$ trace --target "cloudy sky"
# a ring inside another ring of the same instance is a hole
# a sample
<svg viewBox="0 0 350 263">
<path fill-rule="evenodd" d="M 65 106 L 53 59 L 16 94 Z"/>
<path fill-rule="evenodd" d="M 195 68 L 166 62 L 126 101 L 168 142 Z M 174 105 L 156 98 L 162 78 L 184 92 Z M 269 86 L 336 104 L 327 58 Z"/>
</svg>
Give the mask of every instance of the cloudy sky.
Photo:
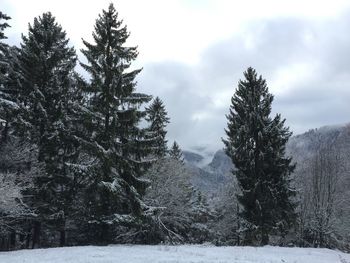
<svg viewBox="0 0 350 263">
<path fill-rule="evenodd" d="M 128 44 L 138 46 L 140 54 L 134 66 L 144 68 L 138 79 L 138 90 L 158 96 L 165 102 L 171 121 L 168 129 L 169 141 L 177 140 L 183 149 L 196 150 L 204 148 L 208 151 L 213 151 L 223 147 L 221 141 L 226 123 L 225 115 L 228 111 L 231 97 L 244 70 L 250 65 L 266 78 L 271 92 L 275 95 L 273 107 L 274 113 L 281 113 L 295 134 L 301 133 L 311 128 L 350 122 L 350 1 L 346 0 L 323 1 L 319 0 L 244 0 L 119 0 L 113 1 L 120 15 L 131 33 Z M 108 7 L 110 0 L 58 0 L 0 0 L 0 9 L 12 17 L 11 26 L 6 32 L 11 44 L 19 44 L 21 33 L 26 34 L 28 22 L 32 22 L 34 17 L 46 11 L 51 11 L 65 30 L 77 50 L 82 48 L 81 37 L 90 41 L 94 22 L 101 10 Z"/>
</svg>

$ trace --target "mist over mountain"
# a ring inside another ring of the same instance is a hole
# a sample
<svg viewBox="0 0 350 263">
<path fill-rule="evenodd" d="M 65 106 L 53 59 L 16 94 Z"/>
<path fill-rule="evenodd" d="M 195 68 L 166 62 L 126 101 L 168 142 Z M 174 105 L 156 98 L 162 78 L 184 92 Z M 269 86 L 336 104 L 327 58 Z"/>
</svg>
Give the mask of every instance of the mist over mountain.
<svg viewBox="0 0 350 263">
<path fill-rule="evenodd" d="M 287 145 L 287 149 L 286 150 L 288 155 L 292 156 L 295 162 L 300 163 L 310 158 L 319 150 L 324 147 L 328 147 L 332 146 L 343 152 L 350 152 L 350 124 L 349 123 L 345 124 L 328 126 L 324 126 L 320 128 L 312 129 L 302 134 L 291 137 Z"/>
<path fill-rule="evenodd" d="M 232 175 L 231 171 L 234 167 L 229 157 L 225 154 L 223 150 L 218 150 L 214 155 L 209 163 L 205 163 L 205 157 L 199 154 L 188 151 L 183 152 L 184 157 L 187 168 L 192 172 L 192 182 L 195 188 L 196 188 L 209 196 L 214 198 L 216 196 L 222 191 L 227 183 L 232 179 Z"/>
<path fill-rule="evenodd" d="M 312 129 L 302 134 L 291 137 L 287 145 L 286 154 L 293 157 L 293 161 L 297 164 L 296 171 L 297 174 L 300 170 L 303 163 L 314 156 L 318 149 L 331 145 L 335 146 L 344 154 L 350 154 L 350 124 L 343 124 L 341 125 L 325 126 L 318 128 Z M 209 163 L 205 164 L 205 157 L 197 152 L 185 151 L 183 153 L 186 165 L 192 171 L 193 175 L 192 181 L 194 186 L 210 196 L 214 196 L 220 193 L 228 182 L 232 179 L 232 173 L 231 172 L 234 166 L 229 158 L 221 148 L 214 155 Z"/>
<path fill-rule="evenodd" d="M 204 157 L 201 155 L 197 153 L 189 151 L 182 151 L 183 155 L 186 162 L 186 163 L 191 164 L 191 165 L 200 167 L 202 164 L 204 160 Z"/>
</svg>

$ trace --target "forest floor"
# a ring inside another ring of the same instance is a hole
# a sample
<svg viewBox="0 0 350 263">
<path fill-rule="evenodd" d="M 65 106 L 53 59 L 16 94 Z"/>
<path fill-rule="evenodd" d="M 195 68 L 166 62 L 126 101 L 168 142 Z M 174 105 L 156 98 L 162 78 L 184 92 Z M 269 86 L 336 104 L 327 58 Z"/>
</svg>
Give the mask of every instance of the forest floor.
<svg viewBox="0 0 350 263">
<path fill-rule="evenodd" d="M 156 246 L 136 245 L 113 245 L 104 247 L 92 246 L 71 247 L 28 250 L 23 250 L 8 252 L 0 252 L 0 262 L 5 263 L 95 263 L 197 263 L 299 263 L 350 263 L 350 254 L 343 253 L 339 251 L 326 249 L 304 248 L 285 248 L 268 246 L 264 247 L 218 247 L 207 245 L 190 245 L 170 246 L 160 245 Z"/>
</svg>

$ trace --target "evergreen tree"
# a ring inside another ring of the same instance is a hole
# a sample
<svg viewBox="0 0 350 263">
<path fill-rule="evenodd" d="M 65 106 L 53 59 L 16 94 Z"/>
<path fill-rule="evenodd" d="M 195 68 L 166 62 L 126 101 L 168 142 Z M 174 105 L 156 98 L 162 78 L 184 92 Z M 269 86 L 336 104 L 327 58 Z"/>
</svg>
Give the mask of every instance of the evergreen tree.
<svg viewBox="0 0 350 263">
<path fill-rule="evenodd" d="M 183 163 L 184 162 L 184 158 L 182 153 L 182 149 L 181 151 L 180 147 L 176 141 L 175 140 L 170 150 L 169 151 L 169 156 L 177 160 L 178 160 Z"/>
<path fill-rule="evenodd" d="M 0 143 L 2 142 L 4 137 L 5 137 L 4 134 L 3 130 L 5 130 L 4 126 L 6 125 L 6 110 L 8 102 L 7 98 L 6 98 L 4 93 L 5 85 L 5 81 L 8 70 L 8 65 L 6 56 L 7 54 L 8 47 L 4 42 L 3 44 L 2 40 L 7 38 L 3 32 L 5 28 L 9 26 L 5 21 L 11 19 L 5 14 L 3 14 L 0 10 L 0 21 L 1 21 L 0 26 L 0 133 L 1 131 L 0 138 Z M 4 22 L 2 21 L 1 20 L 5 20 Z"/>
<path fill-rule="evenodd" d="M 34 186 L 31 193 L 33 197 L 31 201 L 39 215 L 34 227 L 33 246 L 40 246 L 40 237 L 44 232 L 41 228 L 42 222 L 49 226 L 45 231 L 60 233 L 60 245 L 65 245 L 66 222 L 71 212 L 71 204 L 76 192 L 77 182 L 76 173 L 71 170 L 71 164 L 75 163 L 79 155 L 79 143 L 75 138 L 76 129 L 79 127 L 76 122 L 81 97 L 77 88 L 76 77 L 74 70 L 76 63 L 76 57 L 75 50 L 68 46 L 68 41 L 66 34 L 56 22 L 52 14 L 48 12 L 35 19 L 33 25 L 29 25 L 28 36 L 23 36 L 23 41 L 18 59 L 21 71 L 22 78 L 18 100 L 25 110 L 22 114 L 24 124 L 20 127 L 22 139 L 30 141 L 38 146 L 38 161 L 44 164 L 45 173 L 35 178 Z"/>
<path fill-rule="evenodd" d="M 191 196 L 191 202 L 189 214 L 191 218 L 191 225 L 188 234 L 191 243 L 213 242 L 214 235 L 214 231 L 212 229 L 214 225 L 216 226 L 218 222 L 216 212 L 210 204 L 208 203 L 207 196 L 200 191 L 192 187 Z"/>
<path fill-rule="evenodd" d="M 33 176 L 41 173 L 36 156 L 36 147 L 27 142 L 21 140 L 13 135 L 16 131 L 14 123 L 21 123 L 22 110 L 18 101 L 18 90 L 21 77 L 17 61 L 19 50 L 17 47 L 12 47 L 2 42 L 6 37 L 3 30 L 10 26 L 5 22 L 11 18 L 0 12 L 0 20 L 6 20 L 0 23 L 0 174 L 2 175 L 1 182 L 3 193 L 1 194 L 6 201 L 3 201 L 3 206 L 0 210 L 1 226 L 0 237 L 1 241 L 0 250 L 6 249 L 14 249 L 24 247 L 24 244 L 16 243 L 17 239 L 16 236 L 20 235 L 20 240 L 23 241 L 25 237 L 29 239 L 30 231 L 30 222 L 35 216 L 31 208 L 24 203 L 23 194 L 31 184 Z"/>
<path fill-rule="evenodd" d="M 231 100 L 230 112 L 227 116 L 229 127 L 225 130 L 228 138 L 223 140 L 226 152 L 231 158 L 236 168 L 234 172 L 241 190 L 238 199 L 243 209 L 241 215 L 245 220 L 250 231 L 247 231 L 246 242 L 251 243 L 256 233 L 262 245 L 268 244 L 270 234 L 277 230 L 286 231 L 295 218 L 295 205 L 292 200 L 295 192 L 290 185 L 290 175 L 295 166 L 291 164 L 291 158 L 285 157 L 285 146 L 291 134 L 278 113 L 274 118 L 270 118 L 273 95 L 269 93 L 265 80 L 258 76 L 254 68 L 249 68 L 244 74 L 246 80 L 241 80 L 235 93 Z"/>
<path fill-rule="evenodd" d="M 0 11 L 0 20 L 6 20 L 0 23 L 0 133 L 1 131 L 0 138 L 0 143 L 4 143 L 7 137 L 9 126 L 10 115 L 12 116 L 13 111 L 18 106 L 14 102 L 13 98 L 10 96 L 8 88 L 8 76 L 10 73 L 10 67 L 11 69 L 9 57 L 10 47 L 6 44 L 1 41 L 7 38 L 3 32 L 9 25 L 5 22 L 11 18 Z"/>
<path fill-rule="evenodd" d="M 89 205 L 85 215 L 90 223 L 87 227 L 93 239 L 100 243 L 112 242 L 114 237 L 120 234 L 123 229 L 122 225 L 133 225 L 139 222 L 143 215 L 145 207 L 141 199 L 147 185 L 146 181 L 139 178 L 151 160 L 149 159 L 150 147 L 154 142 L 152 138 L 145 139 L 146 130 L 139 127 L 139 122 L 147 115 L 141 108 L 142 104 L 151 101 L 151 96 L 134 92 L 136 84 L 135 78 L 141 70 L 129 70 L 131 62 L 135 60 L 138 54 L 136 47 L 125 47 L 124 45 L 129 36 L 127 29 L 118 18 L 118 14 L 112 3 L 107 10 L 103 10 L 96 21 L 95 28 L 93 34 L 94 44 L 83 41 L 86 48 L 82 52 L 89 63 L 80 65 L 91 75 L 91 82 L 85 91 L 89 99 L 88 106 L 90 114 L 86 116 L 86 128 L 92 133 L 92 140 L 85 142 L 90 155 L 96 156 L 98 160 L 96 173 L 91 175 L 89 185 L 85 199 Z"/>
<path fill-rule="evenodd" d="M 154 146 L 155 147 L 154 154 L 160 158 L 164 157 L 167 152 L 167 140 L 165 139 L 167 131 L 165 130 L 167 125 L 170 121 L 169 117 L 167 117 L 167 113 L 164 105 L 162 101 L 159 97 L 156 97 L 150 106 L 146 108 L 147 116 L 146 120 L 150 122 L 149 132 L 151 136 L 156 138 Z"/>
<path fill-rule="evenodd" d="M 16 47 L 11 47 L 4 44 L 3 52 L 1 56 L 0 75 L 0 117 L 2 124 L 3 128 L 0 136 L 1 138 L 1 142 L 6 143 L 10 133 L 14 131 L 15 123 L 19 124 L 25 122 L 21 119 L 22 113 L 25 109 L 21 105 L 18 100 L 19 96 L 19 82 L 23 79 L 19 69 L 18 61 L 19 49 Z"/>
<path fill-rule="evenodd" d="M 0 21 L 2 20 L 6 20 L 0 23 L 0 40 L 5 39 L 7 38 L 4 33 L 5 32 L 3 32 L 5 28 L 9 27 L 9 24 L 5 21 L 10 19 L 10 17 L 5 14 L 4 13 L 0 11 Z M 5 44 L 0 44 L 3 45 Z"/>
</svg>

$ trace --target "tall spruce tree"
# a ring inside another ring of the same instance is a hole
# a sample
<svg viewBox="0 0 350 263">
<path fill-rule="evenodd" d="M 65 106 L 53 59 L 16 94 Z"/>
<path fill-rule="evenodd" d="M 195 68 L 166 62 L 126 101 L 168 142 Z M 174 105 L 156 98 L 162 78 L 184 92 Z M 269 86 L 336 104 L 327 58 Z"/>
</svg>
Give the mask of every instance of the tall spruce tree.
<svg viewBox="0 0 350 263">
<path fill-rule="evenodd" d="M 17 195 L 12 202 L 3 202 L 5 209 L 1 209 L 0 219 L 5 220 L 1 224 L 3 225 L 2 230 L 8 230 L 1 233 L 1 240 L 8 240 L 11 242 L 2 242 L 0 249 L 14 249 L 19 248 L 19 243 L 21 247 L 25 247 L 29 248 L 29 242 L 25 243 L 17 242 L 16 236 L 20 235 L 20 241 L 23 241 L 25 237 L 29 239 L 31 228 L 31 222 L 35 215 L 31 210 L 31 207 L 24 203 L 21 197 L 31 184 L 33 175 L 41 173 L 36 156 L 37 152 L 36 147 L 27 142 L 15 136 L 16 128 L 15 123 L 23 123 L 21 117 L 24 111 L 18 100 L 20 82 L 22 78 L 19 68 L 18 62 L 19 48 L 7 45 L 1 41 L 6 38 L 3 30 L 10 26 L 5 22 L 11 18 L 4 14 L 0 10 L 0 111 L 0 173 L 4 177 L 2 181 L 3 190 L 7 191 L 4 197 L 11 194 L 14 189 L 18 189 Z M 7 187 L 7 182 L 14 182 L 13 189 Z M 8 231 L 8 236 L 5 235 Z"/>
<path fill-rule="evenodd" d="M 7 114 L 6 109 L 8 106 L 8 99 L 5 92 L 6 88 L 5 86 L 6 76 L 8 73 L 8 66 L 7 55 L 8 47 L 4 42 L 3 44 L 2 40 L 7 38 L 3 32 L 5 28 L 9 26 L 7 22 L 5 21 L 11 19 L 5 14 L 0 11 L 0 133 L 1 131 L 0 138 L 0 143 L 2 142 L 4 137 L 4 133 L 5 127 L 1 127 L 6 125 Z M 6 20 L 4 21 L 1 20 Z"/>
<path fill-rule="evenodd" d="M 269 234 L 278 232 L 277 230 L 286 231 L 295 218 L 295 203 L 291 200 L 295 193 L 291 186 L 290 175 L 295 166 L 291 164 L 292 160 L 285 156 L 285 147 L 291 133 L 279 114 L 271 119 L 271 106 L 273 99 L 273 95 L 269 93 L 266 82 L 262 77 L 258 77 L 256 71 L 251 67 L 244 74 L 246 80 L 240 80 L 236 91 L 231 100 L 230 112 L 227 116 L 228 126 L 226 130 L 227 138 L 223 140 L 227 155 L 231 158 L 236 169 L 233 173 L 236 177 L 241 190 L 238 199 L 243 209 L 240 214 L 247 224 L 248 230 L 246 237 L 246 243 L 252 243 L 256 238 L 263 246 L 269 242 Z"/>
<path fill-rule="evenodd" d="M 166 127 L 170 120 L 165 109 L 165 107 L 162 101 L 159 97 L 156 97 L 150 106 L 146 109 L 147 115 L 146 119 L 150 124 L 149 128 L 150 136 L 155 137 L 154 148 L 154 154 L 159 158 L 164 157 L 168 151 L 167 146 L 166 133 L 167 135 Z"/>
<path fill-rule="evenodd" d="M 19 89 L 20 85 L 17 84 L 23 79 L 19 69 L 18 60 L 19 50 L 17 47 L 4 45 L 4 46 L 0 48 L 3 52 L 0 51 L 1 55 L 0 70 L 0 119 L 2 119 L 2 123 L 3 127 L 1 134 L 2 142 L 6 143 L 10 133 L 14 131 L 15 122 L 16 124 L 23 123 L 20 113 L 24 110 L 21 106 L 18 100 L 19 96 Z"/>
<path fill-rule="evenodd" d="M 170 150 L 169 151 L 169 156 L 183 163 L 184 162 L 184 158 L 182 152 L 182 151 L 179 145 L 175 140 Z"/>
<path fill-rule="evenodd" d="M 1 80 L 0 85 L 3 85 L 4 80 L 6 72 L 7 65 L 6 60 L 6 55 L 8 46 L 4 43 L 3 44 L 2 40 L 7 38 L 4 33 L 4 31 L 9 25 L 6 21 L 10 19 L 10 17 L 0 11 L 0 82 Z"/>
<path fill-rule="evenodd" d="M 12 70 L 10 57 L 11 51 L 10 53 L 11 48 L 2 41 L 7 38 L 4 33 L 4 31 L 9 25 L 6 21 L 10 19 L 10 17 L 0 11 L 0 133 L 0 143 L 4 143 L 7 137 L 9 128 L 9 120 L 13 117 L 15 109 L 19 106 L 15 103 L 15 99 L 9 88 L 9 75 Z"/>
<path fill-rule="evenodd" d="M 5 28 L 9 27 L 9 25 L 6 21 L 10 19 L 10 17 L 5 14 L 1 11 L 0 12 L 0 19 L 1 23 L 0 21 L 0 40 L 5 39 L 7 38 L 4 33 L 5 32 L 3 32 Z M 4 45 L 3 43 L 0 45 Z M 1 21 L 2 20 L 4 20 L 5 20 L 5 21 Z"/>
<path fill-rule="evenodd" d="M 76 57 L 75 50 L 68 45 L 68 40 L 65 33 L 55 20 L 54 16 L 49 12 L 39 17 L 34 19 L 34 23 L 30 25 L 28 35 L 22 37 L 23 41 L 18 59 L 22 77 L 18 99 L 25 110 L 23 114 L 22 138 L 38 146 L 38 161 L 44 165 L 45 173 L 35 178 L 34 186 L 31 193 L 33 197 L 31 201 L 38 214 L 37 220 L 34 224 L 33 247 L 40 246 L 40 237 L 49 231 L 51 235 L 59 232 L 60 238 L 59 244 L 64 246 L 66 239 L 66 222 L 72 210 L 71 205 L 75 195 L 77 182 L 76 173 L 70 169 L 71 164 L 76 162 L 79 154 L 79 143 L 75 138 L 75 131 L 78 126 L 76 122 L 81 97 L 77 88 L 74 70 L 76 63 Z M 48 226 L 43 229 L 43 225 Z"/>
<path fill-rule="evenodd" d="M 92 140 L 86 143 L 89 149 L 89 154 L 97 157 L 99 169 L 91 177 L 85 201 L 89 204 L 86 214 L 90 223 L 88 227 L 93 239 L 99 243 L 106 243 L 113 242 L 116 236 L 128 236 L 120 233 L 124 229 L 136 224 L 143 217 L 145 206 L 141 199 L 147 185 L 146 181 L 140 178 L 144 170 L 149 164 L 151 160 L 149 159 L 150 147 L 154 142 L 152 138 L 145 139 L 146 130 L 139 127 L 139 122 L 147 115 L 140 107 L 151 100 L 151 96 L 134 92 L 136 84 L 135 78 L 141 70 L 130 70 L 131 62 L 135 60 L 138 54 L 136 47 L 128 47 L 124 46 L 129 36 L 127 29 L 118 18 L 118 14 L 112 3 L 107 10 L 103 10 L 96 21 L 92 44 L 82 40 L 86 48 L 82 52 L 89 63 L 80 65 L 91 75 L 91 82 L 85 91 L 89 99 L 88 105 L 91 114 L 87 116 L 87 129 L 92 133 Z"/>
</svg>

